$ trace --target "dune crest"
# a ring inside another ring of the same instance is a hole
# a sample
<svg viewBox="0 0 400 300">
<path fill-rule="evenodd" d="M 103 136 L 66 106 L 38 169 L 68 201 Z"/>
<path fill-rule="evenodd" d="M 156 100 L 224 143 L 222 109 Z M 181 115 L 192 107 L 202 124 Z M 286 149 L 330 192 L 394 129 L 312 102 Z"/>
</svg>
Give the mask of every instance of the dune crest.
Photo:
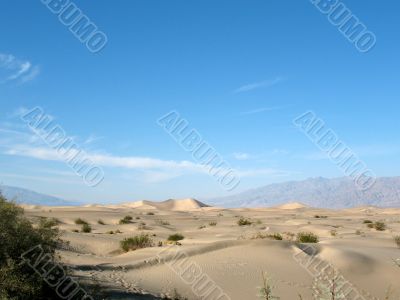
<svg viewBox="0 0 400 300">
<path fill-rule="evenodd" d="M 287 203 L 276 207 L 276 208 L 289 210 L 296 209 L 306 208 L 310 207 L 302 203 L 298 202 L 293 202 L 291 203 Z"/>
<path fill-rule="evenodd" d="M 150 209 L 162 210 L 173 211 L 186 211 L 197 210 L 202 208 L 209 207 L 209 206 L 195 199 L 191 198 L 186 198 L 188 199 L 183 199 L 179 200 L 171 199 L 165 201 L 159 202 L 145 200 L 128 203 L 124 203 L 123 205 L 131 208 Z"/>
</svg>

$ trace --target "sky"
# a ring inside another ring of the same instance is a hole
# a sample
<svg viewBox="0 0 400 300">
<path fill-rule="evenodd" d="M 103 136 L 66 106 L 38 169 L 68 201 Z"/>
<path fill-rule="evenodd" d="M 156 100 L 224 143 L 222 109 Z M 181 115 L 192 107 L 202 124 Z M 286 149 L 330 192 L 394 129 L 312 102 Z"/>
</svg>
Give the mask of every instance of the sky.
<svg viewBox="0 0 400 300">
<path fill-rule="evenodd" d="M 95 53 L 90 51 L 43 1 L 3 1 L 0 12 L 0 183 L 25 188 L 71 200 L 86 202 L 121 202 L 145 199 L 156 200 L 192 197 L 203 199 L 235 193 L 273 183 L 317 177 L 342 177 L 343 173 L 292 121 L 300 115 L 311 110 L 326 123 L 377 176 L 398 176 L 400 157 L 399 125 L 400 47 L 398 14 L 400 3 L 394 0 L 381 1 L 342 1 L 376 38 L 376 44 L 369 52 L 360 52 L 328 19 L 311 1 L 246 0 L 158 1 L 78 1 L 73 2 L 107 38 L 106 47 Z M 97 186 L 89 186 L 80 175 L 24 122 L 20 115 L 36 107 L 46 113 L 104 173 L 104 179 Z M 190 151 L 186 151 L 157 121 L 171 111 L 177 112 L 223 159 L 240 177 L 239 185 L 229 192 L 212 176 L 203 170 Z"/>
</svg>

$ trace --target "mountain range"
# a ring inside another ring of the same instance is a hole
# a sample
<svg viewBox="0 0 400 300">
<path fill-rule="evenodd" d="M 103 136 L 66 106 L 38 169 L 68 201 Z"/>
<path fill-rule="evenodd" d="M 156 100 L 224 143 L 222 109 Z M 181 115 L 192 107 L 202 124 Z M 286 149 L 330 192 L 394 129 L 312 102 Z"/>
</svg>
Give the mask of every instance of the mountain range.
<svg viewBox="0 0 400 300">
<path fill-rule="evenodd" d="M 359 190 L 352 180 L 347 177 L 335 178 L 331 179 L 319 177 L 317 178 L 312 178 L 301 181 L 293 181 L 267 185 L 263 187 L 252 189 L 235 195 L 211 199 L 207 200 L 208 204 L 225 207 L 262 207 L 279 205 L 290 202 L 300 202 L 313 207 L 330 208 L 339 209 L 360 206 L 400 207 L 400 177 L 384 177 L 378 178 L 376 182 L 370 189 L 363 191 Z"/>
</svg>

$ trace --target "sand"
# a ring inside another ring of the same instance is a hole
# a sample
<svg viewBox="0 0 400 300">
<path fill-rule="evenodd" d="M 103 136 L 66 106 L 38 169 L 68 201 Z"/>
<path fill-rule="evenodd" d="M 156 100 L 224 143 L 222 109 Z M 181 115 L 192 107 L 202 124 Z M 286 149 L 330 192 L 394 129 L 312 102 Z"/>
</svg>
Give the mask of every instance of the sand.
<svg viewBox="0 0 400 300">
<path fill-rule="evenodd" d="M 389 286 L 393 289 L 392 299 L 400 299 L 400 267 L 395 264 L 396 259 L 400 259 L 400 250 L 394 242 L 393 236 L 400 235 L 400 209 L 382 209 L 374 207 L 365 207 L 343 210 L 332 210 L 311 208 L 299 203 L 291 203 L 278 207 L 250 209 L 228 209 L 209 207 L 193 199 L 167 201 L 162 203 L 143 201 L 118 205 L 88 205 L 84 207 L 52 207 L 26 206 L 25 210 L 28 217 L 35 221 L 38 217 L 55 217 L 61 221 L 62 238 L 70 244 L 59 252 L 63 261 L 74 269 L 77 275 L 87 279 L 114 286 L 117 290 L 158 296 L 171 295 L 176 291 L 189 299 L 218 299 L 217 293 L 221 292 L 220 300 L 246 300 L 259 299 L 259 290 L 262 285 L 262 272 L 266 272 L 273 288 L 273 293 L 281 299 L 299 299 L 298 295 L 302 294 L 302 299 L 312 299 L 316 284 L 322 285 L 327 279 L 314 280 L 319 273 L 312 269 L 317 265 L 333 267 L 353 291 L 365 299 L 384 299 Z M 120 250 L 119 242 L 125 238 L 134 236 L 142 233 L 150 234 L 156 246 L 125 253 Z M 300 245 L 291 240 L 293 235 L 303 231 L 316 233 L 320 239 L 319 244 Z M 365 219 L 384 222 L 388 225 L 386 231 L 377 231 L 362 224 Z M 73 222 L 78 217 L 89 222 L 94 230 L 90 233 L 72 232 L 81 228 Z M 165 242 L 169 235 L 180 232 L 185 238 L 179 246 L 169 246 Z M 214 293 L 207 294 L 207 288 L 200 289 L 200 274 L 209 282 L 209 292 L 214 288 Z M 274 233 L 281 233 L 285 240 L 274 240 L 267 238 L 257 238 Z M 248 218 L 253 224 L 248 226 L 240 226 L 236 223 L 240 217 Z M 131 224 L 119 225 L 119 220 L 128 215 L 134 217 Z M 184 266 L 188 268 L 183 278 L 179 275 L 185 270 Z M 119 229 L 123 233 L 108 234 Z M 100 218 L 106 225 L 97 224 Z M 178 252 L 182 260 L 175 259 Z M 190 269 L 194 273 L 190 279 Z M 345 299 L 357 299 L 349 296 Z"/>
</svg>

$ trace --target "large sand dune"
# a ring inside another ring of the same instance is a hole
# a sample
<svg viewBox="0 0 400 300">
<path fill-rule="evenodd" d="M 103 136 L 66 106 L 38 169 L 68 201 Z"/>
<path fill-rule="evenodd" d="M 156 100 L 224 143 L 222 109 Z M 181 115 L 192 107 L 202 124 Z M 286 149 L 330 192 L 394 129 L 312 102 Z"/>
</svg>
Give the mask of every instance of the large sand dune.
<svg viewBox="0 0 400 300">
<path fill-rule="evenodd" d="M 175 289 L 189 299 L 215 299 L 212 294 L 202 297 L 198 289 L 175 272 L 178 265 L 193 263 L 229 297 L 219 299 L 246 300 L 259 299 L 258 292 L 262 282 L 261 272 L 267 272 L 274 287 L 274 293 L 282 299 L 298 299 L 300 293 L 304 299 L 313 299 L 313 287 L 324 280 L 315 281 L 314 263 L 326 266 L 333 265 L 351 287 L 365 299 L 385 299 L 386 290 L 391 287 L 393 291 L 392 299 L 400 299 L 400 267 L 394 263 L 400 256 L 400 252 L 393 240 L 393 235 L 400 235 L 400 210 L 368 207 L 340 210 L 331 210 L 310 208 L 296 202 L 278 207 L 254 209 L 232 209 L 212 208 L 193 199 L 169 200 L 161 203 L 146 201 L 107 206 L 95 205 L 83 207 L 52 207 L 26 206 L 26 213 L 32 220 L 40 216 L 59 218 L 64 239 L 70 242 L 69 246 L 60 251 L 63 261 L 70 265 L 79 276 L 114 286 L 121 291 L 148 293 L 159 296 L 171 295 Z M 122 239 L 142 233 L 149 233 L 155 243 L 154 247 L 124 253 L 119 248 L 119 243 Z M 302 231 L 313 232 L 321 238 L 319 244 L 300 245 L 291 240 L 292 235 Z M 78 216 L 90 223 L 93 228 L 91 233 L 72 232 L 81 227 L 73 222 Z M 384 222 L 388 225 L 386 231 L 377 231 L 362 224 L 365 219 Z M 165 240 L 173 233 L 182 233 L 185 237 L 180 246 L 167 246 Z M 285 240 L 273 240 L 261 236 L 280 232 Z M 120 225 L 119 220 L 127 215 L 132 216 L 132 224 Z M 239 226 L 237 222 L 241 216 L 251 221 L 251 225 Z M 107 233 L 119 229 L 123 233 L 113 234 Z M 176 259 L 176 253 L 181 253 L 181 260 Z M 100 218 L 106 225 L 97 224 Z M 158 242 L 164 242 L 159 248 Z M 309 267 L 306 262 L 311 262 Z"/>
</svg>

